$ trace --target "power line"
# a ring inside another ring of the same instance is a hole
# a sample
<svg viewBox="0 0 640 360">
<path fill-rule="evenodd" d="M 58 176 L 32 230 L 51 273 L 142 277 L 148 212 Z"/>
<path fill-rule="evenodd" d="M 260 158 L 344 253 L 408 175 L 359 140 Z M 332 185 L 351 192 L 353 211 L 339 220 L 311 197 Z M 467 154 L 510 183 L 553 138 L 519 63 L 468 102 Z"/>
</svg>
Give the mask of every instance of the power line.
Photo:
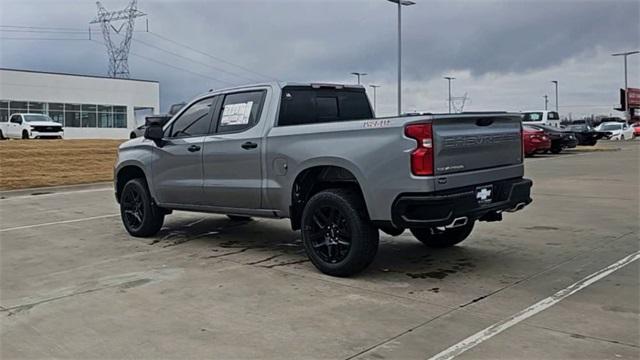
<svg viewBox="0 0 640 360">
<path fill-rule="evenodd" d="M 78 28 L 58 27 L 51 27 L 31 26 L 27 26 L 7 25 L 0 25 L 0 27 L 7 28 L 31 29 L 42 29 L 63 30 L 71 30 L 86 31 L 87 29 Z"/>
<path fill-rule="evenodd" d="M 209 67 L 218 71 L 247 80 L 254 82 L 258 81 L 252 78 L 249 78 L 240 74 L 236 73 L 214 66 L 213 65 L 189 58 L 179 54 L 165 49 L 155 45 L 148 43 L 138 39 L 134 38 L 133 41 L 144 45 L 167 53 L 180 58 L 185 59 L 194 63 Z"/>
<path fill-rule="evenodd" d="M 48 38 L 20 37 L 0 37 L 0 40 L 74 40 L 81 41 L 88 40 L 90 39 L 76 38 Z"/>
<path fill-rule="evenodd" d="M 183 43 L 151 31 L 146 31 L 140 30 L 134 32 L 147 33 L 164 41 L 177 45 L 225 64 L 235 67 L 244 71 L 270 80 L 279 80 L 275 77 L 258 72 L 241 65 L 235 63 L 221 58 L 208 53 Z M 52 33 L 59 31 L 62 33 L 74 33 L 77 31 L 78 34 L 87 32 L 89 29 L 66 27 L 29 26 L 15 25 L 0 25 L 0 28 L 27 29 L 28 30 L 48 30 Z M 219 68 L 209 64 L 200 63 L 200 64 L 214 68 L 219 71 L 253 81 L 257 80 L 236 73 Z M 158 49 L 179 57 L 184 57 L 168 50 L 153 46 L 138 39 L 133 39 L 133 40 Z M 198 63 L 195 60 L 187 58 L 189 60 Z M 11 38 L 7 38 L 8 40 L 12 40 Z M 93 30 L 98 30 L 94 28 Z"/>
<path fill-rule="evenodd" d="M 85 33 L 85 34 L 89 32 L 89 28 L 86 29 L 82 31 L 78 30 L 46 30 L 18 29 L 0 29 L 0 32 L 7 32 L 28 33 L 59 33 L 66 34 Z"/>
<path fill-rule="evenodd" d="M 129 53 L 136 57 L 152 62 L 169 67 L 180 70 L 212 80 L 229 85 L 234 85 L 236 84 L 226 81 L 210 76 L 183 68 L 170 64 L 151 58 L 132 52 Z M 103 45 L 105 44 L 101 42 L 96 40 L 92 40 L 90 41 Z"/>
<path fill-rule="evenodd" d="M 236 85 L 234 84 L 217 78 L 176 66 L 171 64 L 165 63 L 161 61 L 131 52 L 130 54 L 132 55 L 148 61 L 172 68 L 186 72 L 221 83 L 229 85 Z M 100 44 L 104 46 L 104 43 L 96 40 L 85 39 L 79 38 L 41 38 L 19 37 L 0 37 L 0 40 L 26 40 L 49 41 L 91 41 Z"/>
<path fill-rule="evenodd" d="M 220 58 L 197 49 L 166 37 L 151 31 L 148 32 L 148 33 L 159 38 L 171 43 L 178 45 L 190 50 L 209 57 L 216 60 L 229 65 L 234 66 L 238 68 L 253 74 L 269 79 L 274 80 L 278 80 L 277 78 L 254 71 L 245 67 L 226 60 Z"/>
<path fill-rule="evenodd" d="M 247 80 L 254 82 L 258 81 L 252 78 L 249 78 L 240 74 L 229 71 L 204 62 L 199 61 L 185 56 L 158 46 L 135 38 L 131 39 L 135 42 L 140 43 L 151 48 L 161 51 L 180 58 L 185 59 L 192 62 L 200 65 L 209 67 L 218 71 Z M 222 81 L 230 84 L 234 84 L 230 82 Z"/>
</svg>

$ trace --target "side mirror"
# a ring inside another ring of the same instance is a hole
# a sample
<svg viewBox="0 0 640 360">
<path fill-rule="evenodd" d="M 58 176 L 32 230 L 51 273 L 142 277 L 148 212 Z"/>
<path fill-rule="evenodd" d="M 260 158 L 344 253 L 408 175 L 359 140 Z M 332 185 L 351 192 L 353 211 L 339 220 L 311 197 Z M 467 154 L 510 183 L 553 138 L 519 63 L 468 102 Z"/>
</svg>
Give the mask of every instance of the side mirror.
<svg viewBox="0 0 640 360">
<path fill-rule="evenodd" d="M 148 125 L 149 126 L 145 129 L 144 138 L 152 140 L 157 143 L 156 144 L 160 146 L 162 142 L 162 140 L 164 136 L 164 132 L 161 124 L 153 122 Z"/>
</svg>

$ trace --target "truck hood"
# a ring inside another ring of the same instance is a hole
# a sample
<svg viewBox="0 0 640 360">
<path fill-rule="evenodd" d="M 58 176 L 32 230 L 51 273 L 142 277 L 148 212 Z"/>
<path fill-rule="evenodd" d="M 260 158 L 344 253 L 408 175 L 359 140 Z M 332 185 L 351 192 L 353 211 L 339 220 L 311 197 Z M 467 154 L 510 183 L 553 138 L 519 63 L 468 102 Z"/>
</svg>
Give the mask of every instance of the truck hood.
<svg viewBox="0 0 640 360">
<path fill-rule="evenodd" d="M 62 127 L 63 126 L 59 123 L 51 121 L 34 121 L 32 122 L 28 122 L 27 125 L 34 126 L 58 126 Z"/>
</svg>

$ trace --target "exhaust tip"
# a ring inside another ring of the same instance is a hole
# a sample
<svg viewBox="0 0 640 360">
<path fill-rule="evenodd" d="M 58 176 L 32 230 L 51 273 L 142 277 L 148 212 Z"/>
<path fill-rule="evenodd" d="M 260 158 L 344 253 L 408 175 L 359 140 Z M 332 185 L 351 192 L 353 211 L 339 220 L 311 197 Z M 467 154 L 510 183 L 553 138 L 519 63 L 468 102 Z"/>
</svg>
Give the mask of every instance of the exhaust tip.
<svg viewBox="0 0 640 360">
<path fill-rule="evenodd" d="M 466 217 L 460 217 L 456 218 L 449 224 L 444 227 L 446 228 L 455 228 L 467 225 L 468 221 L 468 217 L 464 216 Z"/>
</svg>

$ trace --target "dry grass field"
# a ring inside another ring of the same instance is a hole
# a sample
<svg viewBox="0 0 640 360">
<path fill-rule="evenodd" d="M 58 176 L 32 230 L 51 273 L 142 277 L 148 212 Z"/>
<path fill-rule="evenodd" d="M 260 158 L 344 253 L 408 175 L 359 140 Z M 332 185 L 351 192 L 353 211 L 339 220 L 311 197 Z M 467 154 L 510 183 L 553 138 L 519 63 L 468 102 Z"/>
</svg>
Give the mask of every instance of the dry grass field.
<svg viewBox="0 0 640 360">
<path fill-rule="evenodd" d="M 79 184 L 112 180 L 117 147 L 124 140 L 6 140 L 0 142 L 0 190 L 6 190 L 48 186 Z"/>
</svg>

